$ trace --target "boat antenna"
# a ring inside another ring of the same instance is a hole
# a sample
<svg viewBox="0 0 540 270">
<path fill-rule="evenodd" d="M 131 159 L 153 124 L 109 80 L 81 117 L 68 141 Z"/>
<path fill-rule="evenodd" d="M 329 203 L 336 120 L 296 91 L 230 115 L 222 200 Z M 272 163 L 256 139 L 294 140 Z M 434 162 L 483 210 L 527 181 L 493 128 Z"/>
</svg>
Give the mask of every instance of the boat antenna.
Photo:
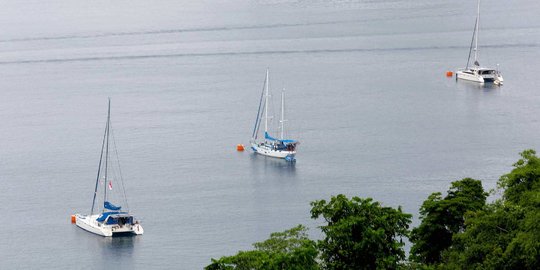
<svg viewBox="0 0 540 270">
<path fill-rule="evenodd" d="M 101 169 L 103 155 L 105 143 L 105 139 L 107 135 L 108 121 L 107 122 L 105 129 L 103 138 L 101 151 L 96 180 L 94 193 L 93 198 L 92 206 L 90 216 L 93 215 L 93 211 L 94 209 L 97 192 L 97 191 Z M 110 103 L 110 98 L 109 100 L 109 105 Z"/>
</svg>

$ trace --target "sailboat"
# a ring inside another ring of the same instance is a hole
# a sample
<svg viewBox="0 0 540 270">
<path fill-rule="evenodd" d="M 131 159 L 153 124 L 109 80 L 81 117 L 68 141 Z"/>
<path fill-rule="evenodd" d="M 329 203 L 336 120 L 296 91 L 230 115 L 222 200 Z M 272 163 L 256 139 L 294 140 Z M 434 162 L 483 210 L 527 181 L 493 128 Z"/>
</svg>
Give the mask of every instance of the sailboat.
<svg viewBox="0 0 540 270">
<path fill-rule="evenodd" d="M 498 68 L 496 69 L 484 67 L 481 67 L 478 60 L 478 38 L 479 34 L 480 14 L 480 0 L 478 0 L 478 5 L 476 21 L 470 48 L 466 67 L 456 71 L 456 79 L 466 80 L 480 83 L 491 82 L 495 84 L 502 85 L 504 80 Z M 474 49 L 474 61 L 472 66 L 469 66 L 470 63 L 471 53 Z"/>
<path fill-rule="evenodd" d="M 261 94 L 257 116 L 250 143 L 253 151 L 258 154 L 271 157 L 284 159 L 288 161 L 295 161 L 296 150 L 299 143 L 298 141 L 284 138 L 285 122 L 285 112 L 284 89 L 281 94 L 281 117 L 279 122 L 280 138 L 275 138 L 269 135 L 268 128 L 268 121 L 271 117 L 268 116 L 269 99 L 270 98 L 269 91 L 269 71 L 267 68 L 263 90 Z M 264 138 L 258 141 L 259 128 L 264 119 Z"/>
<path fill-rule="evenodd" d="M 110 100 L 109 98 L 107 120 L 102 145 L 91 210 L 89 215 L 75 214 L 75 222 L 77 226 L 89 232 L 107 237 L 127 234 L 142 235 L 144 231 L 139 221 L 134 218 L 129 212 L 129 210 L 123 210 L 121 206 L 117 206 L 110 202 L 112 190 L 113 189 L 111 175 L 119 176 L 122 184 L 123 197 L 127 206 L 127 201 L 125 198 L 125 189 L 123 189 L 123 181 L 119 164 L 115 167 L 110 157 L 111 148 L 110 141 L 111 124 L 110 117 Z M 103 207 L 99 209 L 96 205 L 98 190 L 100 183 L 103 187 Z M 116 148 L 113 137 L 113 146 Z M 100 175 L 103 178 L 100 180 Z"/>
</svg>

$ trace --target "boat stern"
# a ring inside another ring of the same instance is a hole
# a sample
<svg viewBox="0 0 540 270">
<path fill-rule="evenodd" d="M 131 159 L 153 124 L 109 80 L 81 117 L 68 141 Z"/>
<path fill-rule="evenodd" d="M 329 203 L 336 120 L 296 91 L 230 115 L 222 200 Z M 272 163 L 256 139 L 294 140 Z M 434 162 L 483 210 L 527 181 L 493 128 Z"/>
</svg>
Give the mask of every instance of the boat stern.
<svg viewBox="0 0 540 270">
<path fill-rule="evenodd" d="M 115 226 L 111 226 L 112 236 L 133 235 L 141 235 L 145 232 L 144 231 L 143 227 L 139 224 L 132 224 L 134 225 Z"/>
<path fill-rule="evenodd" d="M 138 223 L 137 223 L 133 225 L 133 233 L 137 235 L 142 235 L 144 232 L 144 230 L 142 226 Z"/>
<path fill-rule="evenodd" d="M 504 80 L 501 74 L 499 73 L 498 73 L 495 79 L 494 83 L 498 84 L 499 85 L 503 85 Z"/>
</svg>

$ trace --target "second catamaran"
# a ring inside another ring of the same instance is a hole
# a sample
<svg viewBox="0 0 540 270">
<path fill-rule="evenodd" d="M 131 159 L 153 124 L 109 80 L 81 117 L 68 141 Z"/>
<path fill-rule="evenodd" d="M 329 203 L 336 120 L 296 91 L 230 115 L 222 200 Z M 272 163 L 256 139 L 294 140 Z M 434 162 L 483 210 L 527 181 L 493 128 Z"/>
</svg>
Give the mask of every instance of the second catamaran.
<svg viewBox="0 0 540 270">
<path fill-rule="evenodd" d="M 268 121 L 270 117 L 268 116 L 269 98 L 270 98 L 269 91 L 269 72 L 267 68 L 266 73 L 265 81 L 259 104 L 259 107 L 255 124 L 252 135 L 251 141 L 250 141 L 252 150 L 256 153 L 270 157 L 281 158 L 290 161 L 295 161 L 296 150 L 299 143 L 298 141 L 284 138 L 285 120 L 285 114 L 284 91 L 282 91 L 281 98 L 281 117 L 279 122 L 280 138 L 275 138 L 269 135 L 268 130 Z M 258 141 L 259 128 L 263 120 L 264 118 L 264 140 Z"/>
<path fill-rule="evenodd" d="M 489 68 L 485 67 L 481 67 L 478 61 L 478 38 L 479 34 L 480 14 L 480 0 L 478 0 L 477 15 L 470 48 L 469 52 L 469 56 L 466 67 L 457 71 L 456 72 L 456 79 L 466 80 L 480 83 L 491 82 L 498 85 L 502 85 L 504 80 L 501 74 L 498 69 Z M 473 66 L 469 66 L 470 59 L 471 57 L 471 53 L 474 49 L 474 59 Z"/>
</svg>

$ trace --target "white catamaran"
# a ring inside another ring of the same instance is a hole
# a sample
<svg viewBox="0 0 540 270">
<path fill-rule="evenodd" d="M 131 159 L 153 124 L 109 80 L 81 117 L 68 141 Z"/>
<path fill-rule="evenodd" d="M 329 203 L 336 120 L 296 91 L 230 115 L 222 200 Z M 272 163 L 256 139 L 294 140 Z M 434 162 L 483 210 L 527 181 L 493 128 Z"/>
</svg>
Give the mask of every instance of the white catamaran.
<svg viewBox="0 0 540 270">
<path fill-rule="evenodd" d="M 456 79 L 466 80 L 480 83 L 489 82 L 493 82 L 494 84 L 503 85 L 503 78 L 501 74 L 498 69 L 494 69 L 485 67 L 481 67 L 478 61 L 478 41 L 480 18 L 480 0 L 478 0 L 478 7 L 476 21 L 470 48 L 466 67 L 456 71 Z M 471 55 L 471 50 L 474 50 L 474 61 L 473 66 L 469 66 Z"/>
<path fill-rule="evenodd" d="M 127 206 L 127 200 L 125 196 L 125 190 L 123 185 L 123 181 L 119 164 L 115 167 L 109 157 L 110 143 L 109 143 L 111 127 L 110 114 L 110 98 L 109 100 L 107 121 L 102 146 L 96 182 L 91 211 L 89 215 L 75 214 L 75 222 L 77 226 L 87 231 L 103 236 L 113 236 L 125 234 L 130 234 L 141 235 L 144 231 L 139 221 L 134 218 L 129 212 L 129 210 L 123 211 L 121 206 L 116 206 L 109 202 L 110 196 L 107 190 L 111 193 L 112 187 L 111 171 L 113 175 L 121 180 L 121 185 L 126 206 Z M 103 187 L 103 207 L 100 212 L 99 209 L 95 209 L 98 190 L 100 183 Z M 113 135 L 113 145 L 116 150 L 116 148 Z M 101 182 L 99 176 L 103 176 Z"/>
<path fill-rule="evenodd" d="M 288 161 L 295 161 L 296 150 L 299 143 L 297 140 L 284 139 L 285 119 L 284 91 L 282 91 L 281 98 L 281 118 L 279 122 L 280 133 L 280 137 L 279 139 L 272 137 L 268 134 L 268 121 L 270 117 L 268 115 L 269 97 L 270 99 L 269 90 L 269 72 L 267 68 L 263 90 L 261 94 L 257 116 L 251 140 L 251 147 L 254 152 L 266 156 L 284 159 Z M 259 129 L 263 118 L 264 120 L 264 140 L 257 141 L 258 137 Z M 264 109 L 264 116 L 262 112 Z"/>
</svg>

